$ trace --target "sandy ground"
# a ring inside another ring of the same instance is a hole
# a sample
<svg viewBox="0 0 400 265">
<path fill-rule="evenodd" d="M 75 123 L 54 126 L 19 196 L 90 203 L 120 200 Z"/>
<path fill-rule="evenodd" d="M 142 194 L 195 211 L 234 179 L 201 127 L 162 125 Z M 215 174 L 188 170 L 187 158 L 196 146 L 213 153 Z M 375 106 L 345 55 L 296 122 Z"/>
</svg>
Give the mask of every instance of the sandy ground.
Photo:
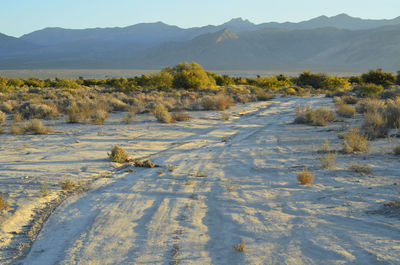
<svg viewBox="0 0 400 265">
<path fill-rule="evenodd" d="M 373 213 L 385 203 L 400 197 L 395 184 L 399 182 L 399 159 L 391 154 L 392 146 L 399 143 L 398 139 L 382 139 L 375 141 L 368 153 L 357 155 L 339 154 L 336 168 L 329 170 L 321 168 L 317 152 L 326 138 L 334 149 L 341 150 L 341 140 L 336 136 L 349 126 L 358 126 L 360 117 L 322 127 L 291 124 L 295 117 L 295 106 L 304 104 L 332 106 L 332 100 L 320 97 L 310 98 L 290 98 L 234 106 L 230 111 L 231 120 L 221 121 L 219 112 L 192 112 L 193 121 L 173 124 L 160 124 L 148 115 L 139 115 L 134 124 L 126 125 L 121 122 L 122 114 L 115 114 L 104 126 L 86 125 L 66 125 L 61 119 L 53 125 L 53 134 L 45 136 L 26 136 L 0 135 L 0 188 L 11 205 L 10 211 L 1 218 L 0 263 L 8 263 L 22 239 L 18 239 L 31 219 L 32 211 L 60 194 L 58 182 L 67 178 L 83 182 L 99 176 L 104 176 L 90 185 L 89 191 L 69 198 L 50 217 L 26 257 L 13 263 L 20 264 L 400 264 L 400 217 Z M 119 166 L 106 161 L 107 152 L 116 144 L 122 145 L 133 158 L 148 157 L 161 168 L 136 168 L 117 170 Z M 316 174 L 313 186 L 299 186 L 295 175 L 305 164 Z M 351 161 L 371 164 L 372 174 L 364 176 L 347 169 Z M 53 192 L 50 196 L 41 199 L 38 189 L 42 183 L 49 185 Z M 236 252 L 231 246 L 245 240 L 246 252 Z"/>
</svg>

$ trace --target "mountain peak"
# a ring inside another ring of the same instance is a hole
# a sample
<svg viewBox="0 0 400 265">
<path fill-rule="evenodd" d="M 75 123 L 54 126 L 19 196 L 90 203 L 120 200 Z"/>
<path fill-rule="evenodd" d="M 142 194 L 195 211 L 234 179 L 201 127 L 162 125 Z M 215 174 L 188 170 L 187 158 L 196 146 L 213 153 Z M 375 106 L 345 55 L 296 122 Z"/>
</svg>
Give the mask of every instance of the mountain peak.
<svg viewBox="0 0 400 265">
<path fill-rule="evenodd" d="M 332 18 L 354 18 L 345 13 L 342 13 L 335 16 L 332 16 Z"/>
<path fill-rule="evenodd" d="M 241 18 L 242 17 L 237 17 L 239 18 L 234 18 L 227 22 L 223 24 L 227 25 L 225 24 L 232 24 L 230 25 L 234 24 L 236 25 L 247 24 L 254 24 L 249 21 L 249 20 Z"/>
<path fill-rule="evenodd" d="M 216 43 L 219 43 L 226 40 L 231 39 L 237 39 L 239 38 L 237 34 L 233 32 L 226 28 L 225 29 L 219 32 L 219 36 L 216 41 Z"/>
</svg>

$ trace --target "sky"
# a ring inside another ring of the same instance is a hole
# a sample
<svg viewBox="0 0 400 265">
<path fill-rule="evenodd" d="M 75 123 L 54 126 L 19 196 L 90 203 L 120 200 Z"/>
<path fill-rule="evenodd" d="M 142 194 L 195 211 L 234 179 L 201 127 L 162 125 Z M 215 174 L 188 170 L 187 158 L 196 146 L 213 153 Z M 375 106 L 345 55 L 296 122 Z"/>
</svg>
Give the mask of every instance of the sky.
<svg viewBox="0 0 400 265">
<path fill-rule="evenodd" d="M 356 17 L 375 19 L 391 19 L 400 15 L 400 0 L 273 0 L 143 0 L 0 0 L 0 32 L 7 35 L 17 37 L 30 32 L 48 27 L 76 28 L 115 27 L 122 27 L 144 22 L 154 22 L 161 21 L 165 23 L 185 28 L 197 26 L 216 25 L 226 22 L 233 18 L 241 17 L 257 24 L 270 21 L 283 22 L 287 21 L 296 22 L 307 20 L 322 15 L 332 16 L 343 13 Z"/>
</svg>

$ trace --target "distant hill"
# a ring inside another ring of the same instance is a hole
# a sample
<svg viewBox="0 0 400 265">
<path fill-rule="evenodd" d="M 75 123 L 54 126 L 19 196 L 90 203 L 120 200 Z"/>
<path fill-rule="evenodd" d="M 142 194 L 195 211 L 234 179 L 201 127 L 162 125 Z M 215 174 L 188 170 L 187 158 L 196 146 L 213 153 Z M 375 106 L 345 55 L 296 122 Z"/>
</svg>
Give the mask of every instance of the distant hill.
<svg viewBox="0 0 400 265">
<path fill-rule="evenodd" d="M 27 68 L 151 68 L 157 69 L 184 61 L 196 61 L 209 69 L 230 69 L 299 70 L 307 68 L 324 71 L 363 71 L 372 68 L 381 67 L 392 71 L 400 69 L 400 17 L 389 20 L 369 20 L 351 17 L 344 13 L 333 17 L 323 16 L 297 23 L 263 23 L 258 25 L 240 18 L 233 19 L 221 25 L 199 27 L 184 29 L 159 22 L 153 23 L 144 23 L 122 28 L 69 29 L 55 28 L 48 28 L 27 34 L 18 39 L 0 33 L 0 69 Z"/>
<path fill-rule="evenodd" d="M 16 53 L 28 51 L 26 50 L 32 50 L 38 48 L 38 46 L 34 44 L 27 42 L 17 38 L 5 35 L 0 33 L 0 56 L 10 56 Z"/>
</svg>

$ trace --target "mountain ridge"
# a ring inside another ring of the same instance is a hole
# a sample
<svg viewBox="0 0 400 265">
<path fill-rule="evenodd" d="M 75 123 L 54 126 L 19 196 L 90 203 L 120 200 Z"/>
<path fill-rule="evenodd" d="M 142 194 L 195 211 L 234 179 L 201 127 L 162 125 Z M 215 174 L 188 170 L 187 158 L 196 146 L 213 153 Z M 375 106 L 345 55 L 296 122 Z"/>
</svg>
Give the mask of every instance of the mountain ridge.
<svg viewBox="0 0 400 265">
<path fill-rule="evenodd" d="M 153 68 L 157 69 L 183 61 L 196 61 L 207 68 L 222 69 L 289 69 L 287 70 L 310 68 L 321 69 L 340 68 L 347 71 L 378 67 L 387 67 L 393 70 L 400 67 L 400 28 L 400 17 L 389 20 L 365 20 L 342 14 L 333 17 L 321 16 L 309 20 L 296 23 L 287 22 L 277 25 L 272 22 L 257 25 L 241 18 L 236 18 L 217 26 L 211 25 L 185 29 L 160 22 L 150 23 L 141 23 L 126 27 L 101 28 L 73 30 L 54 27 L 31 33 L 18 38 L 0 34 L 0 68 L 129 68 Z M 351 24 L 355 29 L 345 28 Z"/>
</svg>

